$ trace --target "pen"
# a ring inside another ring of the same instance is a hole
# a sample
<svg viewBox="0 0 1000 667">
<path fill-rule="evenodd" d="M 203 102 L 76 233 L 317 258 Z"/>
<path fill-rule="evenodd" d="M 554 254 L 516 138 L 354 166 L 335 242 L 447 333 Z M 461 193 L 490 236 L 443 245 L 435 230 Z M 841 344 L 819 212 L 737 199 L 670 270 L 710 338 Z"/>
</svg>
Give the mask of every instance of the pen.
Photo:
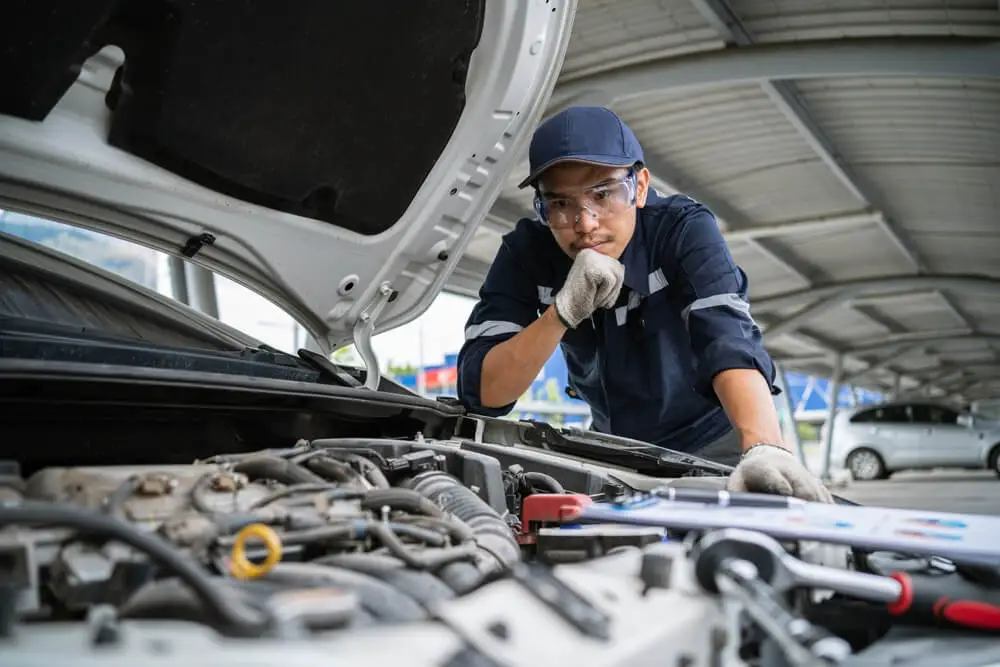
<svg viewBox="0 0 1000 667">
<path fill-rule="evenodd" d="M 724 490 L 718 490 L 667 487 L 653 490 L 652 494 L 660 498 L 673 501 L 711 504 L 720 506 L 741 507 L 784 508 L 800 507 L 804 505 L 805 501 L 793 497 L 769 494 L 728 492 Z"/>
</svg>

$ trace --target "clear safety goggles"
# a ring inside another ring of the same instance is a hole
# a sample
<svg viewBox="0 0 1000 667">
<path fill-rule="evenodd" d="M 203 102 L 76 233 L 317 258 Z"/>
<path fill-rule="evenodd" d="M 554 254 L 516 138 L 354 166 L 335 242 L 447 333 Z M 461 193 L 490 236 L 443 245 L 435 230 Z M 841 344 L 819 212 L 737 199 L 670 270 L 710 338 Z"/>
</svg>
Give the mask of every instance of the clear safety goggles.
<svg viewBox="0 0 1000 667">
<path fill-rule="evenodd" d="M 636 204 L 637 184 L 636 175 L 634 171 L 622 179 L 587 188 L 575 194 L 559 193 L 558 196 L 537 191 L 534 198 L 534 209 L 539 220 L 553 228 L 563 228 L 574 227 L 585 213 L 596 219 L 613 217 Z"/>
</svg>

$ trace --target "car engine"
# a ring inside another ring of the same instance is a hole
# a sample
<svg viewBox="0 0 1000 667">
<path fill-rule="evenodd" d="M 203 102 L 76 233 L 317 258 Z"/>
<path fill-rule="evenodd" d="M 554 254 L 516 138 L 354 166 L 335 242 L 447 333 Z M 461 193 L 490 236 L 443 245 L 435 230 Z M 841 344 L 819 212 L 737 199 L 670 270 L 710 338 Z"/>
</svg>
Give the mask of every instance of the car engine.
<svg viewBox="0 0 1000 667">
<path fill-rule="evenodd" d="M 664 541 L 663 530 L 621 527 L 574 531 L 570 542 L 547 539 L 538 517 L 509 511 L 532 495 L 552 497 L 565 491 L 551 475 L 501 466 L 496 459 L 443 442 L 414 443 L 397 440 L 342 439 L 303 441 L 290 448 L 217 456 L 188 465 L 45 467 L 22 480 L 12 473 L 2 486 L 0 550 L 5 575 L 3 641 L 18 664 L 39 664 L 54 658 L 51 631 L 61 627 L 64 651 L 102 645 L 102 656 L 155 647 L 199 661 L 197 644 L 216 638 L 255 638 L 262 651 L 281 650 L 284 660 L 311 659 L 346 641 L 365 649 L 351 662 L 382 665 L 372 644 L 357 644 L 363 635 L 409 654 L 408 664 L 477 664 L 498 650 L 519 662 L 523 656 L 581 650 L 580 639 L 610 647 L 612 618 L 592 600 L 615 601 L 626 615 L 664 615 L 681 604 L 685 610 L 671 643 L 698 633 L 705 647 L 723 650 L 718 629 L 705 621 L 724 619 L 716 602 L 696 589 L 669 589 L 669 562 L 681 547 Z M 667 565 L 649 586 L 663 587 L 665 597 L 650 596 L 640 576 L 640 547 L 655 545 Z M 559 576 L 533 563 L 578 563 Z M 634 618 L 613 633 L 649 635 Z M 628 651 L 663 650 L 650 636 Z M 319 639 L 290 648 L 287 639 L 306 636 Z M 127 647 L 146 632 L 161 639 Z M 426 655 L 410 652 L 410 642 L 426 647 Z M 595 556 L 605 556 L 601 569 L 591 569 Z M 482 641 L 496 646 L 484 654 Z"/>
<path fill-rule="evenodd" d="M 814 545 L 761 542 L 762 536 L 729 531 L 700 536 L 629 525 L 560 525 L 560 513 L 571 495 L 610 499 L 623 491 L 606 478 L 546 473 L 489 455 L 482 444 L 416 439 L 349 438 L 302 440 L 286 448 L 214 456 L 185 465 L 43 467 L 23 478 L 11 463 L 0 480 L 0 644 L 6 664 L 32 666 L 166 658 L 192 664 L 312 664 L 332 656 L 360 665 L 519 665 L 535 664 L 741 666 L 890 664 L 864 661 L 891 630 L 891 621 L 856 600 L 807 590 L 779 596 L 740 583 L 738 568 L 722 578 L 718 554 L 743 553 L 766 570 L 759 557 L 831 563 Z"/>
</svg>

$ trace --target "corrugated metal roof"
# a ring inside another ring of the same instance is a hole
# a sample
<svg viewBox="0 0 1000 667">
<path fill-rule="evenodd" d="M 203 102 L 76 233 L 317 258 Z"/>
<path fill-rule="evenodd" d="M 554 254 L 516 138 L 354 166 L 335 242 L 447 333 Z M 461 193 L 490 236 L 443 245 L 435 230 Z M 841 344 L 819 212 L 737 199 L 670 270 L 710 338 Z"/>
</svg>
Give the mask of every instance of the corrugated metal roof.
<svg viewBox="0 0 1000 667">
<path fill-rule="evenodd" d="M 775 357 L 806 371 L 830 373 L 835 353 L 845 354 L 843 368 L 856 382 L 889 387 L 900 374 L 905 389 L 922 386 L 968 398 L 998 391 L 996 386 L 958 375 L 944 383 L 945 369 L 982 368 L 986 380 L 1000 374 L 1000 170 L 1000 4 L 988 0 L 582 0 L 554 104 L 583 90 L 582 103 L 608 103 L 629 123 L 642 141 L 655 182 L 709 203 L 729 235 L 733 255 L 749 274 L 755 318 L 781 335 L 765 336 Z M 516 191 L 527 165 L 510 178 L 481 241 L 470 250 L 481 266 L 514 218 L 530 210 L 530 192 Z M 801 56 L 769 56 L 767 49 L 790 49 L 794 44 Z M 939 289 L 922 279 L 898 279 L 917 275 L 941 277 Z M 795 80 L 771 79 L 777 72 L 795 72 Z M 980 280 L 960 282 L 952 276 L 981 276 Z"/>
<path fill-rule="evenodd" d="M 1000 37 L 1000 18 L 997 11 L 997 3 L 992 0 L 877 0 L 733 0 L 729 3 L 758 42 L 770 42 L 888 36 Z"/>
<path fill-rule="evenodd" d="M 567 52 L 561 76 L 563 81 L 582 76 L 656 58 L 675 56 L 722 47 L 720 37 L 690 3 L 648 0 L 581 0 L 575 20 L 573 36 Z"/>
</svg>

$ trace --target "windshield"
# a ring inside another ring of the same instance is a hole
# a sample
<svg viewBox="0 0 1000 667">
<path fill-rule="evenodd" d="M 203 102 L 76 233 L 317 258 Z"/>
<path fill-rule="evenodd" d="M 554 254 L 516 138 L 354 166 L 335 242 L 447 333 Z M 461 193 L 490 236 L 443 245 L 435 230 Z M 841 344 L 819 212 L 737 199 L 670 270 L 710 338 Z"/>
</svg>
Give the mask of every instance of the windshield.
<svg viewBox="0 0 1000 667">
<path fill-rule="evenodd" d="M 0 231 L 66 254 L 165 296 L 193 306 L 199 310 L 275 349 L 291 353 L 309 344 L 308 335 L 289 315 L 266 299 L 226 277 L 213 273 L 186 261 L 169 257 L 164 253 L 112 236 L 58 222 L 10 211 L 1 211 L 0 216 Z M 212 284 L 212 290 L 203 289 L 207 283 Z"/>
</svg>

